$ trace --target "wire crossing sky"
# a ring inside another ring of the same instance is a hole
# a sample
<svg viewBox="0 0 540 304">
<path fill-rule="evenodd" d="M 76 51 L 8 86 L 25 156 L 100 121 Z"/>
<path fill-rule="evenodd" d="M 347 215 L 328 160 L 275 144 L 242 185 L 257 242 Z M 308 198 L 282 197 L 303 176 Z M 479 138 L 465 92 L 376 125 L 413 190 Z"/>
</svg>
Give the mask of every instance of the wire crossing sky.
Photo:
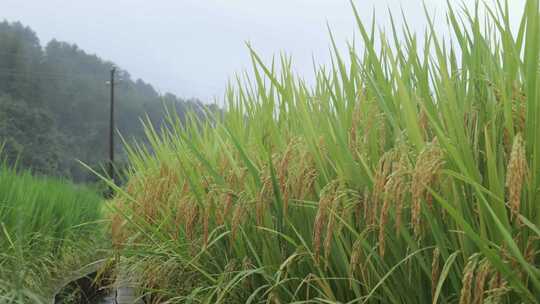
<svg viewBox="0 0 540 304">
<path fill-rule="evenodd" d="M 327 26 L 327 22 L 339 44 L 344 50 L 347 42 L 355 37 L 355 22 L 349 0 L 153 0 L 103 0 L 81 1 L 55 0 L 2 0 L 0 19 L 19 21 L 35 29 L 43 44 L 54 38 L 76 44 L 87 52 L 96 54 L 104 59 L 113 61 L 128 71 L 136 78 L 141 78 L 151 83 L 163 93 L 168 91 L 183 97 L 197 97 L 209 102 L 223 95 L 226 83 L 235 74 L 250 69 L 251 61 L 245 43 L 249 41 L 257 52 L 267 60 L 283 51 L 292 56 L 295 70 L 308 79 L 313 73 L 313 58 L 318 65 L 328 63 L 330 41 Z M 374 9 L 378 26 L 389 29 L 388 7 L 397 18 L 403 13 L 414 30 L 422 32 L 426 25 L 422 0 L 354 0 L 355 4 L 364 20 L 369 23 Z M 425 0 L 428 10 L 435 13 L 439 26 L 445 26 L 444 13 L 446 9 L 446 0 Z M 525 0 L 510 0 L 509 4 L 515 25 L 519 22 Z M 458 9 L 462 1 L 449 0 L 452 6 Z M 466 5 L 473 5 L 475 0 L 465 0 Z"/>
</svg>

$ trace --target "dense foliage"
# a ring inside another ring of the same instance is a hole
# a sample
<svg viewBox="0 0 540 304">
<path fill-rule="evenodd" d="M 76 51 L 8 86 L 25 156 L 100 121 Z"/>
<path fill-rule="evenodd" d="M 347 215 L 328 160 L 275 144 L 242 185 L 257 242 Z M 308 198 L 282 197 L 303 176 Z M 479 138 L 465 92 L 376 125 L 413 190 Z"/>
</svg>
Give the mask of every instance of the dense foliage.
<svg viewBox="0 0 540 304">
<path fill-rule="evenodd" d="M 421 40 L 405 26 L 403 36 L 395 28 L 387 35 L 368 28 L 356 15 L 363 42 L 362 52 L 351 46 L 349 63 L 336 49 L 331 70 L 319 69 L 314 88 L 294 76 L 289 59 L 283 57 L 281 67 L 266 64 L 253 52 L 255 79 L 228 90 L 226 112 L 212 123 L 192 116 L 185 127 L 177 121 L 175 129 L 160 133 L 149 126 L 147 131 L 154 153 L 135 148 L 129 153 L 132 164 L 128 186 L 117 190 L 117 214 L 113 222 L 113 239 L 134 277 L 140 278 L 142 291 L 152 294 L 155 303 L 235 303 L 533 303 L 540 299 L 540 177 L 540 77 L 540 29 L 539 0 L 529 0 L 517 33 L 511 31 L 508 6 L 503 3 L 485 11 L 486 19 L 476 9 L 458 14 L 449 3 L 447 20 L 454 36 L 453 44 L 441 38 L 428 15 L 429 28 Z"/>
<path fill-rule="evenodd" d="M 0 162 L 0 303 L 47 303 L 57 285 L 73 271 L 103 255 L 98 248 L 103 248 L 105 239 L 102 228 L 98 224 L 101 219 L 102 199 L 96 192 L 81 186 L 76 186 L 68 182 L 46 178 L 35 178 L 28 172 L 17 172 Z"/>
<path fill-rule="evenodd" d="M 92 176 L 75 161 L 80 160 L 97 168 L 107 159 L 109 116 L 109 86 L 105 83 L 109 78 L 109 71 L 113 64 L 93 55 L 89 55 L 75 45 L 54 40 L 42 47 L 35 33 L 30 29 L 18 23 L 0 22 L 0 142 L 5 144 L 5 155 L 11 163 L 19 162 L 18 167 L 29 168 L 38 173 L 67 176 L 77 180 L 85 180 Z M 117 94 L 116 125 L 119 131 L 126 139 L 134 138 L 143 138 L 143 131 L 140 120 L 148 116 L 157 128 L 163 121 L 165 105 L 182 117 L 188 108 L 198 108 L 200 104 L 196 100 L 188 101 L 182 100 L 171 94 L 160 95 L 152 86 L 141 80 L 132 80 L 129 74 L 124 71 L 119 73 L 120 80 L 116 90 Z M 116 151 L 122 151 L 120 139 Z"/>
</svg>

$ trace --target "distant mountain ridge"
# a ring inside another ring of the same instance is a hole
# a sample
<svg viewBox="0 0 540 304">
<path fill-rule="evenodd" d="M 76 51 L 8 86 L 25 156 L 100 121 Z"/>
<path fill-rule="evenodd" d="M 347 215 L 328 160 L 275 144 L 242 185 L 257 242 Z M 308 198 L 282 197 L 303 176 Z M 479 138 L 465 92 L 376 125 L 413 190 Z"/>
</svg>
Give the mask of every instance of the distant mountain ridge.
<svg viewBox="0 0 540 304">
<path fill-rule="evenodd" d="M 106 83 L 113 63 L 87 53 L 74 44 L 53 40 L 42 46 L 34 31 L 19 22 L 5 22 L 0 22 L 0 145 L 4 145 L 1 156 L 11 163 L 18 162 L 19 167 L 32 170 L 36 173 L 69 177 L 77 181 L 84 181 L 90 178 L 90 174 L 77 163 L 76 158 L 92 166 L 98 166 L 107 160 L 109 116 L 109 87 Z M 176 111 L 179 116 L 183 117 L 188 108 L 200 108 L 203 104 L 196 99 L 186 100 L 169 93 L 161 95 L 149 84 L 140 79 L 133 80 L 127 71 L 120 71 L 121 80 L 116 87 L 116 127 L 127 138 L 144 139 L 144 134 L 140 119 L 147 115 L 157 128 L 163 123 L 165 114 L 164 105 Z M 117 151 L 121 151 L 119 140 Z"/>
</svg>

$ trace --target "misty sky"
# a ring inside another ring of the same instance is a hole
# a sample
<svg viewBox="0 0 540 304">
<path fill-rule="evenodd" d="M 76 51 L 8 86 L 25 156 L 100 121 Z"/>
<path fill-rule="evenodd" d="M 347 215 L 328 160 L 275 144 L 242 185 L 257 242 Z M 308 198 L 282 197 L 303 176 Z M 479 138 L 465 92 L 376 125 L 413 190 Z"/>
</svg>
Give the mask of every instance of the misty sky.
<svg viewBox="0 0 540 304">
<path fill-rule="evenodd" d="M 134 78 L 141 78 L 151 83 L 161 92 L 170 91 L 182 97 L 198 97 L 206 101 L 222 97 L 227 80 L 236 73 L 250 68 L 250 58 L 244 42 L 249 41 L 266 60 L 284 50 L 292 56 L 295 70 L 309 79 L 313 69 L 313 56 L 318 63 L 327 63 L 329 56 L 329 39 L 326 23 L 330 24 L 337 41 L 344 47 L 346 41 L 352 39 L 355 26 L 349 0 L 115 0 L 0 0 L 0 19 L 19 21 L 35 29 L 43 44 L 54 38 L 76 44 L 84 50 L 116 63 L 131 73 Z M 392 8 L 397 16 L 401 7 L 409 21 L 416 30 L 423 30 L 425 23 L 421 0 L 355 0 L 356 4 L 364 20 L 370 21 L 373 9 L 377 12 L 377 23 L 381 26 L 388 26 L 387 7 Z M 444 25 L 445 0 L 424 0 L 431 11 L 437 11 L 437 21 Z M 521 14 L 525 0 L 509 0 L 515 18 Z M 470 4 L 474 0 L 464 0 Z"/>
</svg>

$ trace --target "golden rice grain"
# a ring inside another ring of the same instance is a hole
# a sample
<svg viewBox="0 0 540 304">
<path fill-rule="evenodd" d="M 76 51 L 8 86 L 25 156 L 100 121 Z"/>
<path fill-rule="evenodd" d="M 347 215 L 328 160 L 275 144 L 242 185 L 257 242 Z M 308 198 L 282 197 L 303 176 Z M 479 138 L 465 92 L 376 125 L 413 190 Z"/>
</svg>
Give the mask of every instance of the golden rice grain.
<svg viewBox="0 0 540 304">
<path fill-rule="evenodd" d="M 319 258 L 321 246 L 322 234 L 325 224 L 327 224 L 327 220 L 329 209 L 332 205 L 336 195 L 335 191 L 338 183 L 337 181 L 333 181 L 326 185 L 321 192 L 321 196 L 319 201 L 318 210 L 315 219 L 313 231 L 313 241 L 314 257 L 317 262 L 319 261 Z"/>
<path fill-rule="evenodd" d="M 336 217 L 334 214 L 330 214 L 326 230 L 326 235 L 324 241 L 324 257 L 327 262 L 329 260 L 328 259 L 331 249 L 332 242 L 334 231 L 336 221 Z"/>
<path fill-rule="evenodd" d="M 422 201 L 425 201 L 431 209 L 431 196 L 428 191 L 428 187 L 432 187 L 444 163 L 442 150 L 438 146 L 436 137 L 418 156 L 412 176 L 411 192 L 412 196 L 411 221 L 414 229 L 415 236 L 419 237 L 422 230 L 421 219 L 422 205 Z"/>
<path fill-rule="evenodd" d="M 244 204 L 245 203 L 240 200 L 239 200 L 236 205 L 235 210 L 234 209 L 231 225 L 231 238 L 232 242 L 234 242 L 238 228 L 243 221 L 243 217 L 244 217 L 246 212 Z"/>
<path fill-rule="evenodd" d="M 187 205 L 186 207 L 185 224 L 185 230 L 186 238 L 191 241 L 193 240 L 194 233 L 199 217 L 199 208 L 197 204 L 193 202 Z"/>
<path fill-rule="evenodd" d="M 485 286 L 486 280 L 491 270 L 490 267 L 489 263 L 485 258 L 481 263 L 477 272 L 475 286 L 473 294 L 474 294 L 473 300 L 472 304 L 483 304 L 484 302 Z"/>
<path fill-rule="evenodd" d="M 203 224 L 203 243 L 205 247 L 208 243 L 209 231 L 209 223 L 211 215 L 211 210 L 210 206 L 207 206 L 204 211 Z"/>
<path fill-rule="evenodd" d="M 517 134 L 515 137 L 507 168 L 506 185 L 508 189 L 508 204 L 513 218 L 517 220 L 517 216 L 520 211 L 521 197 L 522 189 L 524 185 L 527 172 L 527 163 L 524 144 L 521 134 Z"/>
<path fill-rule="evenodd" d="M 459 304 L 471 304 L 471 294 L 472 286 L 474 275 L 475 268 L 477 263 L 475 258 L 471 258 L 466 265 L 463 272 L 462 285 Z"/>
<path fill-rule="evenodd" d="M 379 255 L 384 258 L 385 250 L 385 228 L 387 224 L 388 218 L 388 214 L 390 207 L 390 196 L 391 195 L 387 194 L 384 200 L 384 202 L 381 211 L 379 222 L 379 232 L 378 239 L 379 251 Z"/>
</svg>

